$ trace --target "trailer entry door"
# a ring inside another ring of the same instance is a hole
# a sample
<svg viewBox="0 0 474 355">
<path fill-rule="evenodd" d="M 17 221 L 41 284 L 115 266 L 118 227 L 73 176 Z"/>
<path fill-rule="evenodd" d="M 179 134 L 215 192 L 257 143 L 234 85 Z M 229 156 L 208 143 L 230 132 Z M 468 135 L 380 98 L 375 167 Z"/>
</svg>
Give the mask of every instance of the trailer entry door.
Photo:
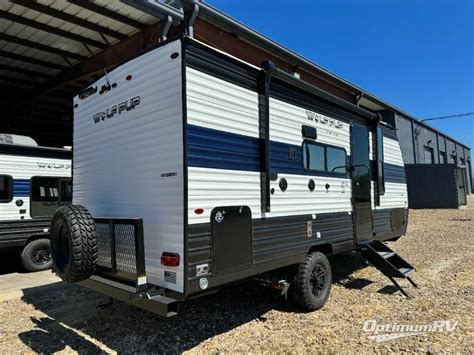
<svg viewBox="0 0 474 355">
<path fill-rule="evenodd" d="M 372 221 L 371 198 L 371 177 L 369 151 L 369 132 L 367 127 L 357 124 L 353 124 L 351 131 L 351 149 L 352 165 L 351 169 L 352 189 L 353 213 L 354 234 L 356 243 L 363 243 L 372 239 Z"/>
</svg>

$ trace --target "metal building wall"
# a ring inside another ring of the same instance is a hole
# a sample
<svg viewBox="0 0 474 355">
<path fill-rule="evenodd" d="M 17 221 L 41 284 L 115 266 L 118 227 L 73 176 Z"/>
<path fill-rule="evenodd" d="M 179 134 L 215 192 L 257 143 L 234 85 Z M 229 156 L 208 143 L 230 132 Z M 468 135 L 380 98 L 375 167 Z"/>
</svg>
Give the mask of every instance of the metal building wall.
<svg viewBox="0 0 474 355">
<path fill-rule="evenodd" d="M 397 133 L 398 137 L 401 147 L 402 154 L 405 164 L 415 164 L 415 156 L 413 134 L 412 135 L 413 129 L 411 120 L 406 119 L 398 115 L 395 115 L 395 126 L 397 129 Z"/>
<path fill-rule="evenodd" d="M 443 164 L 442 155 L 446 157 L 444 164 L 449 164 L 466 165 L 465 174 L 468 194 L 473 193 L 473 187 L 471 165 L 472 165 L 470 149 L 448 137 L 444 134 L 438 131 L 410 118 L 397 113 L 389 112 L 382 112 L 383 120 L 391 124 L 396 127 L 403 157 L 405 164 Z M 433 153 L 432 161 L 430 161 L 427 151 L 431 149 Z"/>
<path fill-rule="evenodd" d="M 455 164 L 407 164 L 405 168 L 407 183 L 409 208 L 458 208 L 459 204 L 458 187 Z"/>
</svg>

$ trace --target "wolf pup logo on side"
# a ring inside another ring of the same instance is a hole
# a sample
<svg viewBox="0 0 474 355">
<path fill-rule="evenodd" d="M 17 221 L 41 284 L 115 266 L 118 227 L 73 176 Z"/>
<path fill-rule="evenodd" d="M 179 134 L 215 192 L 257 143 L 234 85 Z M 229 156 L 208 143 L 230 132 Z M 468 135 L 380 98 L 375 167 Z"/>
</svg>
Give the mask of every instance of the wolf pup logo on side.
<svg viewBox="0 0 474 355">
<path fill-rule="evenodd" d="M 128 100 L 112 106 L 111 108 L 104 111 L 99 112 L 93 115 L 93 120 L 95 124 L 99 123 L 101 121 L 105 121 L 106 118 L 111 118 L 118 113 L 119 115 L 123 112 L 129 111 L 140 105 L 141 101 L 140 95 Z"/>
<path fill-rule="evenodd" d="M 321 114 L 317 113 L 307 110 L 305 110 L 306 115 L 308 119 L 309 120 L 330 126 L 332 126 L 336 128 L 337 129 L 341 129 L 344 127 L 343 123 L 339 121 L 325 116 Z"/>
</svg>

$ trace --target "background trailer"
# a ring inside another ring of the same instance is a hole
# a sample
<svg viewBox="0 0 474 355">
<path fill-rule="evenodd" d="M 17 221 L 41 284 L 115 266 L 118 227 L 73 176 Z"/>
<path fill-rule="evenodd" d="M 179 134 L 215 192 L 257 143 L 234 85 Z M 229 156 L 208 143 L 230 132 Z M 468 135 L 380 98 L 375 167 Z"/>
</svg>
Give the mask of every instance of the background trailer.
<svg viewBox="0 0 474 355">
<path fill-rule="evenodd" d="M 24 267 L 30 271 L 36 271 L 48 269 L 52 266 L 52 262 L 49 251 L 49 241 L 51 218 L 59 206 L 70 203 L 72 199 L 71 168 L 71 159 L 72 155 L 70 150 L 44 147 L 39 147 L 35 141 L 29 137 L 4 134 L 0 134 L 0 253 L 13 250 L 21 253 L 21 260 Z"/>
</svg>

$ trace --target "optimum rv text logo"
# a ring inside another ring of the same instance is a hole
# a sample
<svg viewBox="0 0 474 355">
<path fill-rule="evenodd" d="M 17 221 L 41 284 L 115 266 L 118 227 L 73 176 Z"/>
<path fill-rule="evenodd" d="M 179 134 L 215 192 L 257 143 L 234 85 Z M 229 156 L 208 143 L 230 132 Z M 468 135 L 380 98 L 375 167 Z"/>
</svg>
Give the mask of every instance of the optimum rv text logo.
<svg viewBox="0 0 474 355">
<path fill-rule="evenodd" d="M 99 112 L 93 115 L 93 120 L 95 124 L 99 123 L 101 121 L 105 121 L 106 118 L 111 118 L 118 114 L 132 110 L 139 106 L 141 102 L 140 96 L 137 96 L 128 100 L 112 106 L 104 111 Z"/>
<path fill-rule="evenodd" d="M 368 338 L 373 340 L 379 343 L 400 338 L 423 335 L 427 333 L 452 332 L 455 330 L 458 325 L 458 321 L 441 320 L 432 322 L 431 324 L 402 324 L 394 323 L 380 324 L 375 320 L 366 320 L 363 325 L 363 332 L 372 333 Z"/>
</svg>

